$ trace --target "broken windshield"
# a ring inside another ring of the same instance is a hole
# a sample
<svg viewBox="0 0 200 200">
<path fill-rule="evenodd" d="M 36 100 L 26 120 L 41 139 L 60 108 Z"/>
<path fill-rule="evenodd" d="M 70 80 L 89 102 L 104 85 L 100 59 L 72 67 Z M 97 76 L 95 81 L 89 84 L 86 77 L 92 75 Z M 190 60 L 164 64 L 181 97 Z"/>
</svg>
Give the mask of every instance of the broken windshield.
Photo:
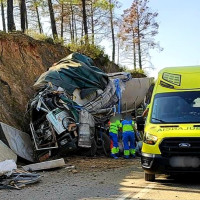
<svg viewBox="0 0 200 200">
<path fill-rule="evenodd" d="M 151 122 L 154 123 L 158 124 L 167 123 L 200 123 L 200 91 L 190 91 L 186 92 L 180 92 L 166 93 L 156 94 L 155 96 L 151 118 Z"/>
</svg>

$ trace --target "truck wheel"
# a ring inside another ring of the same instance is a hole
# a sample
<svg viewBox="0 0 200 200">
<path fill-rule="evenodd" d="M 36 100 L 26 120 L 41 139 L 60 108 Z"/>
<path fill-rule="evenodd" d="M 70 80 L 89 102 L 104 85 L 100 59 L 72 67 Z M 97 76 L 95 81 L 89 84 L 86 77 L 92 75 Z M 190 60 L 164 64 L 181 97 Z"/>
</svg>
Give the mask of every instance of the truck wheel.
<svg viewBox="0 0 200 200">
<path fill-rule="evenodd" d="M 105 133 L 103 131 L 102 135 L 102 139 L 101 140 L 100 135 L 97 139 L 97 153 L 100 155 L 105 154 L 107 157 L 110 153 L 110 140 L 109 136 Z"/>
<path fill-rule="evenodd" d="M 153 181 L 155 181 L 155 174 L 149 174 L 145 173 L 145 181 L 155 182 Z"/>
</svg>

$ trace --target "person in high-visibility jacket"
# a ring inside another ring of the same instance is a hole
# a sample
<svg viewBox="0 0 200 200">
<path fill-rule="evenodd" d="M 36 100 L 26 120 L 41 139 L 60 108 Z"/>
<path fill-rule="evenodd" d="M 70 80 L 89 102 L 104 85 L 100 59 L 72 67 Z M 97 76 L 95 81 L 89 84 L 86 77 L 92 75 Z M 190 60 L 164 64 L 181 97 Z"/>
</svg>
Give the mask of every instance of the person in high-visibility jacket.
<svg viewBox="0 0 200 200">
<path fill-rule="evenodd" d="M 124 150 L 124 158 L 128 159 L 130 156 L 135 157 L 135 135 L 136 131 L 135 126 L 135 122 L 130 118 L 132 117 L 127 117 L 126 119 L 122 121 L 120 126 L 122 129 Z M 129 144 L 130 142 L 130 146 Z"/>
<path fill-rule="evenodd" d="M 119 153 L 118 138 L 118 132 L 120 127 L 120 123 L 121 124 L 119 119 L 117 118 L 119 117 L 114 117 L 110 120 L 109 124 L 110 128 L 109 129 L 109 134 L 111 141 L 111 146 L 110 144 L 111 152 L 111 157 L 115 158 L 116 160 L 118 157 Z"/>
</svg>

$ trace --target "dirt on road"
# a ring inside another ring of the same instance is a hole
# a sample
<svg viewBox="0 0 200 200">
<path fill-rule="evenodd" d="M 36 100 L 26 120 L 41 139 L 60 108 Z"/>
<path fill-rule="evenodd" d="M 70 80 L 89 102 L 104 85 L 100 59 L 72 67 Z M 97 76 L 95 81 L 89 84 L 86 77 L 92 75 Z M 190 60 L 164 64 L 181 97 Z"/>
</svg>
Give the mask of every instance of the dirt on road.
<svg viewBox="0 0 200 200">
<path fill-rule="evenodd" d="M 140 169 L 140 160 L 139 158 L 135 159 L 124 159 L 120 157 L 119 159 L 114 159 L 106 157 L 90 157 L 92 158 L 86 157 L 79 157 L 75 156 L 73 157 L 69 157 L 65 159 L 66 165 L 69 166 L 75 166 L 75 168 L 77 171 L 78 172 L 90 172 L 105 171 L 111 169 L 121 168 L 131 166 L 138 166 Z"/>
<path fill-rule="evenodd" d="M 60 169 L 52 170 L 41 172 L 41 180 L 39 183 L 26 187 L 21 190 L 0 190 L 0 199 L 3 200 L 59 200 L 113 200 L 157 200 L 167 200 L 165 199 L 175 200 L 179 199 L 196 200 L 200 200 L 200 194 L 199 190 L 200 186 L 200 178 L 197 176 L 182 176 L 178 178 L 163 176 L 165 175 L 158 175 L 155 182 L 148 182 L 144 181 L 144 174 L 140 164 L 140 158 L 125 160 L 122 157 L 116 160 L 108 158 L 100 158 L 70 157 L 66 159 L 66 166 Z"/>
<path fill-rule="evenodd" d="M 35 200 L 60 199 L 67 200 L 84 199 L 89 197 L 89 199 L 96 199 L 96 197 L 109 198 L 112 196 L 114 199 L 122 193 L 119 190 L 119 184 L 126 174 L 129 174 L 131 171 L 136 170 L 142 171 L 140 165 L 140 158 L 126 160 L 122 158 L 117 159 L 117 160 L 105 157 L 96 157 L 91 158 L 85 157 L 65 157 L 66 166 L 62 168 L 53 170 L 37 172 L 41 174 L 41 180 L 39 183 L 31 185 L 20 190 L 0 190 L 0 199 L 3 200 L 17 199 L 20 200 Z"/>
</svg>

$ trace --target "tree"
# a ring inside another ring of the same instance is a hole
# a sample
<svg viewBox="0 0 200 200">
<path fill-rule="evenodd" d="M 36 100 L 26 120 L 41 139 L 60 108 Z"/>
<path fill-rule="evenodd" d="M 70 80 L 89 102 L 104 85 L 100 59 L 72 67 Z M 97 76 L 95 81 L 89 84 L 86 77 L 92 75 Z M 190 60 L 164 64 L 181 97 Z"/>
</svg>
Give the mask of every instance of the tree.
<svg viewBox="0 0 200 200">
<path fill-rule="evenodd" d="M 61 38 L 63 38 L 63 34 L 64 30 L 63 32 L 64 28 L 64 1 L 62 0 L 59 2 L 61 5 Z"/>
<path fill-rule="evenodd" d="M 109 0 L 110 6 L 109 5 L 110 15 L 110 20 L 111 28 L 112 42 L 112 49 L 113 47 L 112 52 L 112 61 L 115 62 L 115 36 L 114 29 L 113 14 L 113 7 L 112 0 Z"/>
<path fill-rule="evenodd" d="M 120 36 L 121 36 L 126 45 L 126 48 L 130 48 L 133 50 L 134 66 L 135 70 L 136 68 L 136 61 L 138 64 L 140 69 L 142 69 L 145 61 L 147 61 L 147 60 L 149 56 L 149 50 L 155 48 L 159 48 L 159 44 L 157 42 L 156 43 L 154 38 L 158 32 L 159 25 L 156 21 L 156 17 L 158 16 L 158 12 L 153 12 L 148 6 L 149 0 L 134 0 L 130 9 L 125 10 L 123 16 L 123 24 L 121 27 L 121 32 Z"/>
<path fill-rule="evenodd" d="M 82 4 L 80 0 L 58 0 L 57 3 L 55 1 L 54 6 L 54 13 L 56 22 L 58 29 L 58 35 L 60 32 L 60 36 L 63 38 L 68 40 L 68 39 L 73 43 L 77 41 L 78 37 L 77 29 L 80 28 L 81 30 L 80 25 L 78 28 L 77 25 L 81 20 L 82 22 L 82 14 L 80 11 L 82 8 Z M 81 15 L 79 14 L 80 12 L 81 14 Z"/>
<path fill-rule="evenodd" d="M 118 20 L 115 16 L 115 8 L 119 8 L 120 6 L 120 4 L 118 0 L 102 0 L 104 7 L 104 9 L 108 9 L 109 13 L 108 17 L 110 26 L 110 30 L 112 41 L 112 61 L 115 62 L 116 48 L 116 41 L 115 43 L 116 37 L 115 33 L 116 29 L 116 19 Z"/>
<path fill-rule="evenodd" d="M 94 2 L 92 1 L 91 0 L 90 5 L 91 19 L 91 25 L 92 39 L 92 44 L 94 44 L 94 39 L 95 41 L 94 34 L 95 36 L 94 23 Z"/>
<path fill-rule="evenodd" d="M 33 6 L 36 12 L 37 20 L 39 31 L 41 33 L 43 33 L 43 30 L 40 18 L 39 9 L 38 9 L 41 4 L 41 1 L 39 0 L 33 0 Z"/>
<path fill-rule="evenodd" d="M 50 0 L 48 0 L 48 4 L 50 16 L 51 23 L 52 33 L 54 39 L 58 38 L 57 30 L 56 25 L 55 19 L 54 12 L 52 4 L 52 1 Z"/>
<path fill-rule="evenodd" d="M 20 11 L 21 25 L 21 29 L 23 33 L 24 33 L 27 26 L 26 27 L 26 22 L 28 25 L 26 14 L 27 16 L 26 9 L 26 0 L 20 0 L 19 5 L 20 3 Z"/>
<path fill-rule="evenodd" d="M 133 62 L 132 62 L 134 66 L 134 70 L 136 70 L 137 64 L 137 59 L 136 52 L 137 54 L 136 47 L 136 34 L 134 28 L 135 21 L 131 14 L 130 13 L 130 9 L 126 9 L 128 10 L 125 10 L 123 16 L 123 20 L 121 26 L 120 32 L 118 36 L 120 37 L 123 42 L 123 43 L 125 46 L 126 54 L 126 58 L 129 58 L 128 52 L 131 52 L 130 58 Z"/>
<path fill-rule="evenodd" d="M 74 6 L 72 2 L 70 2 L 70 10 L 71 14 L 70 23 L 71 37 L 71 42 L 74 43 L 75 39 L 75 27 L 74 12 Z"/>
<path fill-rule="evenodd" d="M 1 0 L 1 11 L 2 19 L 3 31 L 7 32 L 6 31 L 6 26 L 5 19 L 4 6 L 4 2 L 5 1 Z"/>
<path fill-rule="evenodd" d="M 88 31 L 87 22 L 86 7 L 86 0 L 82 0 L 82 6 L 83 20 L 83 24 L 85 36 L 85 43 L 88 43 Z"/>
<path fill-rule="evenodd" d="M 13 8 L 13 0 L 7 0 L 7 20 L 8 28 L 8 32 L 12 32 L 12 31 L 16 30 L 15 23 L 14 23 Z"/>
<path fill-rule="evenodd" d="M 91 33 L 92 44 L 98 43 L 103 39 L 108 39 L 108 35 L 109 36 L 111 31 L 110 26 L 110 3 L 106 0 L 88 0 L 88 8 L 87 12 L 88 18 L 88 24 L 89 36 Z"/>
<path fill-rule="evenodd" d="M 83 44 L 83 40 L 94 45 L 96 43 L 100 43 L 102 39 L 107 38 L 110 33 L 110 24 L 109 17 L 110 19 L 109 10 L 109 2 L 106 0 L 89 0 L 85 1 L 85 5 L 86 19 L 87 26 L 86 31 L 87 35 L 85 35 L 85 27 L 83 22 L 85 21 L 83 17 L 83 11 L 82 13 L 83 7 L 82 0 L 57 0 L 57 4 L 54 0 L 54 11 L 56 22 L 58 25 L 58 31 L 65 41 L 70 39 L 72 43 L 79 43 Z"/>
</svg>

